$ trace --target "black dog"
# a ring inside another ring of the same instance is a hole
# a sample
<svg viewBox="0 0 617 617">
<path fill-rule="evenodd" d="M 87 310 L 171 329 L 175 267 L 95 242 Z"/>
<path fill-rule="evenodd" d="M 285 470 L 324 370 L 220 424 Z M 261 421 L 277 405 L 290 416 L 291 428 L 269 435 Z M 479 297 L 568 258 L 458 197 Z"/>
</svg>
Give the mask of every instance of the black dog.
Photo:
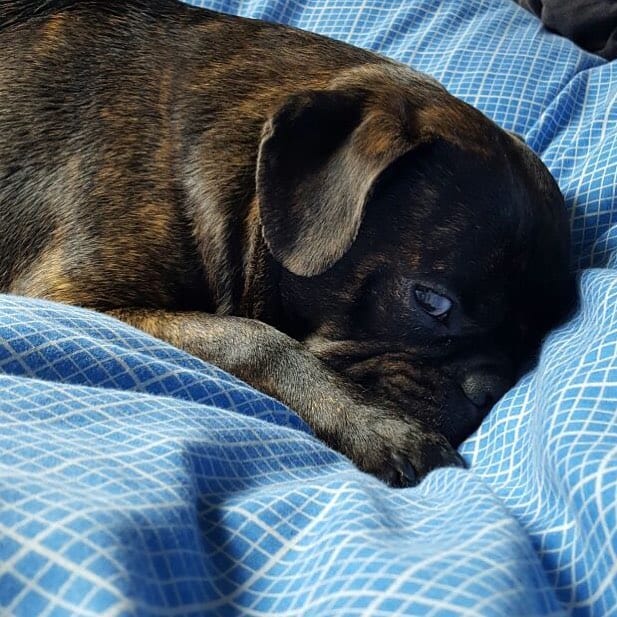
<svg viewBox="0 0 617 617">
<path fill-rule="evenodd" d="M 211 13 L 170 0 L 2 0 L 0 10 L 0 290 L 85 306 L 106 312 L 224 368 L 294 408 L 327 443 L 349 456 L 359 467 L 395 485 L 409 485 L 435 466 L 461 463 L 453 447 L 472 432 L 536 350 L 544 334 L 572 308 L 576 294 L 569 266 L 569 235 L 562 197 L 550 174 L 528 148 L 431 79 L 366 51 L 291 28 Z"/>
</svg>

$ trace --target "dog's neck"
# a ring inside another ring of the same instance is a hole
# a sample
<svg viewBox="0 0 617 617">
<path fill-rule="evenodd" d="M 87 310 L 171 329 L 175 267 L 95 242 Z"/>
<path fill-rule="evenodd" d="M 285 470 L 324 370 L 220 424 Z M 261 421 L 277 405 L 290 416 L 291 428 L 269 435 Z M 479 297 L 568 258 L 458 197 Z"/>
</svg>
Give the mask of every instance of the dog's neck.
<svg viewBox="0 0 617 617">
<path fill-rule="evenodd" d="M 263 321 L 279 328 L 282 324 L 282 306 L 279 287 L 281 266 L 275 262 L 267 248 L 263 235 L 262 228 L 259 218 L 259 207 L 256 199 L 253 199 L 244 222 L 244 250 L 241 257 L 242 263 L 239 276 L 242 280 L 242 289 L 239 299 L 231 297 L 233 314 Z"/>
<path fill-rule="evenodd" d="M 225 200 L 218 202 L 211 199 L 202 199 L 191 208 L 189 195 L 190 216 L 195 223 L 195 232 L 199 251 L 202 257 L 203 277 L 206 283 L 208 310 L 220 315 L 231 315 L 261 320 L 277 327 L 282 325 L 282 307 L 279 288 L 281 266 L 272 258 L 265 243 L 259 218 L 259 207 L 256 198 L 244 203 L 240 200 L 231 205 Z M 233 216 L 228 215 L 233 208 Z"/>
</svg>

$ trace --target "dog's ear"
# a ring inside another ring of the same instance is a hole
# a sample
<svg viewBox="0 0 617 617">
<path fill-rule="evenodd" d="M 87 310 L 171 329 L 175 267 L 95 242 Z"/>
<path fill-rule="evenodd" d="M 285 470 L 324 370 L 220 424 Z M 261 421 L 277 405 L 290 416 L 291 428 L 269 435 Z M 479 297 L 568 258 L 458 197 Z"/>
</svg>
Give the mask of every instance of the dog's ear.
<svg viewBox="0 0 617 617">
<path fill-rule="evenodd" d="M 312 276 L 322 273 L 338 261 L 349 249 L 358 233 L 367 200 L 377 177 L 395 160 L 412 147 L 404 125 L 404 113 L 369 109 L 362 91 L 325 90 L 305 92 L 291 96 L 265 125 L 259 151 L 256 182 L 261 218 L 265 240 L 274 258 L 295 275 Z"/>
</svg>

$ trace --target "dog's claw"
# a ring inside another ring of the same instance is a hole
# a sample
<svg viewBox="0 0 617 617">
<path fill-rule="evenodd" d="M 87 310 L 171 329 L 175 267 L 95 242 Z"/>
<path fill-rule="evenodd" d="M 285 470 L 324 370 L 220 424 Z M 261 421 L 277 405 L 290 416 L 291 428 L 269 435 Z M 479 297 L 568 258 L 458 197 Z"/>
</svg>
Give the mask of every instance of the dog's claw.
<svg viewBox="0 0 617 617">
<path fill-rule="evenodd" d="M 453 463 L 454 466 L 457 466 L 464 469 L 468 469 L 468 465 L 465 459 L 456 451 L 455 450 L 455 455 Z"/>
<path fill-rule="evenodd" d="M 405 488 L 417 486 L 420 482 L 423 476 L 419 474 L 411 463 L 404 456 L 394 451 L 391 455 L 392 467 L 386 481 L 391 487 L 400 487 Z M 468 466 L 465 460 L 457 451 L 453 451 L 451 456 L 447 461 L 447 466 L 457 467 L 467 469 Z"/>
<path fill-rule="evenodd" d="M 392 458 L 395 469 L 397 470 L 399 475 L 398 482 L 399 485 L 405 487 L 411 487 L 418 484 L 418 477 L 416 472 L 411 463 L 398 453 L 392 453 Z"/>
</svg>

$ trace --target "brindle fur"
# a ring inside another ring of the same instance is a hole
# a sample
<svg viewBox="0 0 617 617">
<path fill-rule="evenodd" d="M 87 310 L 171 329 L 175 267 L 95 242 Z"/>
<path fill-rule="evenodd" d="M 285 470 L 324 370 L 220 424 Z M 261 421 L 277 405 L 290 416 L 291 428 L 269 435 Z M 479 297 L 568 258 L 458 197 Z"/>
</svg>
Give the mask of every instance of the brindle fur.
<svg viewBox="0 0 617 617">
<path fill-rule="evenodd" d="M 543 165 L 520 143 L 429 78 L 369 52 L 299 30 L 210 12 L 169 0 L 0 0 L 0 290 L 102 310 L 230 371 L 293 407 L 325 441 L 350 457 L 360 467 L 395 485 L 410 485 L 435 466 L 462 463 L 453 447 L 475 428 L 488 407 L 474 408 L 460 390 L 470 370 L 507 374 L 536 348 L 543 334 L 571 308 L 575 292 L 568 266 L 568 235 L 561 195 Z M 408 305 L 409 280 L 448 280 L 457 290 L 466 315 L 445 331 L 442 324 L 424 322 Z M 404 178 L 404 197 L 389 188 Z"/>
</svg>

